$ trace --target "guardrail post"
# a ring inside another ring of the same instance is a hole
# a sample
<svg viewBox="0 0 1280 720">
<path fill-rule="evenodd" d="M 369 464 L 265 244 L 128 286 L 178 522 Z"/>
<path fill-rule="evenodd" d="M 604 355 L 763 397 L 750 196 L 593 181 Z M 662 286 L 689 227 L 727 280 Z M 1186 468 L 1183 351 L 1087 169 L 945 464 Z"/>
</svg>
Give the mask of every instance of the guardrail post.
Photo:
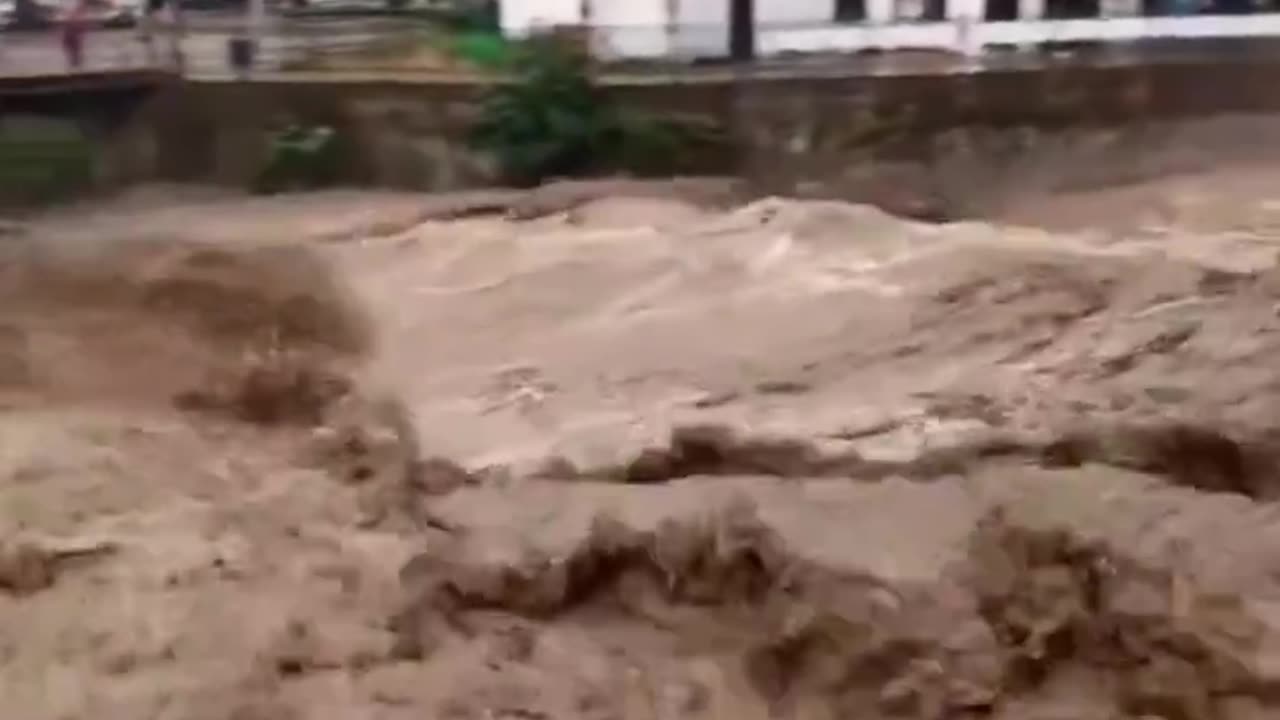
<svg viewBox="0 0 1280 720">
<path fill-rule="evenodd" d="M 947 4 L 947 16 L 953 22 L 956 32 L 956 50 L 964 55 L 972 57 L 981 54 L 982 42 L 977 31 L 977 27 L 984 15 L 985 7 L 985 0 L 949 0 Z"/>
<path fill-rule="evenodd" d="M 895 19 L 896 9 L 894 0 L 867 0 L 865 5 L 866 13 L 866 22 L 871 25 L 876 26 L 885 26 L 893 23 Z"/>
<path fill-rule="evenodd" d="M 251 72 L 256 64 L 261 52 L 266 18 L 265 5 L 265 0 L 248 0 L 244 39 L 246 46 L 241 51 L 244 55 L 242 73 L 247 74 Z"/>
<path fill-rule="evenodd" d="M 185 16 L 181 6 L 181 0 L 168 0 L 172 29 L 170 35 L 170 50 L 171 56 L 170 61 L 175 72 L 186 73 L 186 59 L 183 45 L 186 31 Z"/>
<path fill-rule="evenodd" d="M 981 54 L 981 44 L 976 31 L 977 21 L 972 15 L 959 15 L 954 18 L 956 29 L 956 39 L 957 51 L 968 57 L 973 57 Z"/>
<path fill-rule="evenodd" d="M 1046 0 L 1018 0 L 1018 20 L 1023 20 L 1038 21 L 1043 19 L 1046 13 Z M 1020 44 L 1021 49 L 1028 50 L 1037 47 L 1038 43 L 1034 42 L 1025 42 Z"/>
</svg>

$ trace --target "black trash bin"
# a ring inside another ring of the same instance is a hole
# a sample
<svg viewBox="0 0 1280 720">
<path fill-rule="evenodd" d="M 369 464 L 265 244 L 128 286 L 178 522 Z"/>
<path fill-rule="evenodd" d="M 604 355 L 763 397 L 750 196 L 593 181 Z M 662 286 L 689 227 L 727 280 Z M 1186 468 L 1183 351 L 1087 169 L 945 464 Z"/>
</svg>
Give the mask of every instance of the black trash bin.
<svg viewBox="0 0 1280 720">
<path fill-rule="evenodd" d="M 255 43 L 251 38 L 243 36 L 236 36 L 229 39 L 228 46 L 229 63 L 232 69 L 239 74 L 247 74 L 252 68 L 256 52 Z"/>
</svg>

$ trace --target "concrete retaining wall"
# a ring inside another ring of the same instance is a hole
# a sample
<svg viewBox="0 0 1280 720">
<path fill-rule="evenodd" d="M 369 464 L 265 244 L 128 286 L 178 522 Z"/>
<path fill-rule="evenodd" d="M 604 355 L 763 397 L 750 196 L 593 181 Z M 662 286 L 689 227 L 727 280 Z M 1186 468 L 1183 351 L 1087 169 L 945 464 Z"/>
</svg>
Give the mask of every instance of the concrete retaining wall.
<svg viewBox="0 0 1280 720">
<path fill-rule="evenodd" d="M 967 154 L 1009 154 L 1009 139 L 1102 128 L 1123 128 L 1129 133 L 1173 119 L 1227 113 L 1269 113 L 1280 109 L 1274 78 L 1280 75 L 1280 54 L 1218 54 L 1154 64 L 1052 63 L 963 74 L 934 72 L 818 77 L 793 71 L 762 79 L 709 75 L 690 81 L 617 83 L 611 89 L 624 104 L 652 112 L 677 115 L 723 130 L 732 140 L 734 152 L 708 158 L 704 172 L 738 173 L 767 187 L 789 192 L 804 187 L 854 188 L 869 171 L 903 162 L 927 162 L 968 142 Z M 188 83 L 157 86 L 149 97 L 120 95 L 129 111 L 102 112 L 111 101 L 96 99 L 92 116 L 113 117 L 111 129 L 97 133 L 103 143 L 104 169 L 98 174 L 114 187 L 128 182 L 158 179 L 243 185 L 263 166 L 273 132 L 293 122 L 332 125 L 341 138 L 347 182 L 429 190 L 468 188 L 493 182 L 492 165 L 467 147 L 465 136 L 476 115 L 482 87 L 467 83 L 415 82 L 274 81 L 251 83 Z M 0 114 L 14 106 L 0 91 Z M 82 112 L 65 103 L 64 113 Z"/>
</svg>

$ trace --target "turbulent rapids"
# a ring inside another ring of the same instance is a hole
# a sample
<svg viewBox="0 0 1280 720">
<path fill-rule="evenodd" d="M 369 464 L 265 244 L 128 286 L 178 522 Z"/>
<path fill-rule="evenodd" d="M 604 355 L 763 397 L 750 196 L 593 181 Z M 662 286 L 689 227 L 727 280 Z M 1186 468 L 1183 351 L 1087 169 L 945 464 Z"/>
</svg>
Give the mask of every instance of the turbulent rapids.
<svg viewBox="0 0 1280 720">
<path fill-rule="evenodd" d="M 1029 197 L 985 221 L 919 224 L 861 204 L 735 196 L 705 183 L 609 184 L 452 199 L 381 193 L 338 193 L 270 199 L 136 196 L 10 226 L 0 253 L 0 696 L 13 717 L 44 719 L 280 720 L 284 718 L 913 718 L 1254 720 L 1278 714 L 1280 419 L 1280 332 L 1276 173 L 1266 167 L 1225 167 L 1114 188 Z"/>
</svg>

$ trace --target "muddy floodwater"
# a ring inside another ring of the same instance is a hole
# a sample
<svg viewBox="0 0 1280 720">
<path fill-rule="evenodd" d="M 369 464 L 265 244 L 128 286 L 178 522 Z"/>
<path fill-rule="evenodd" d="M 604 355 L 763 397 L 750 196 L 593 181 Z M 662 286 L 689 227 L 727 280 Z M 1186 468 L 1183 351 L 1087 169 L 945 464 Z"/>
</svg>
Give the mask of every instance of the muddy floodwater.
<svg viewBox="0 0 1280 720">
<path fill-rule="evenodd" d="M 982 218 L 938 224 L 908 221 L 866 204 L 737 195 L 714 181 L 570 186 L 490 198 L 348 191 L 251 199 L 206 190 L 153 188 L 0 226 L 0 715 L 25 720 L 761 719 L 1262 720 L 1280 710 L 1280 266 L 1280 165 L 1237 158 L 1110 184 L 1024 193 Z"/>
</svg>

